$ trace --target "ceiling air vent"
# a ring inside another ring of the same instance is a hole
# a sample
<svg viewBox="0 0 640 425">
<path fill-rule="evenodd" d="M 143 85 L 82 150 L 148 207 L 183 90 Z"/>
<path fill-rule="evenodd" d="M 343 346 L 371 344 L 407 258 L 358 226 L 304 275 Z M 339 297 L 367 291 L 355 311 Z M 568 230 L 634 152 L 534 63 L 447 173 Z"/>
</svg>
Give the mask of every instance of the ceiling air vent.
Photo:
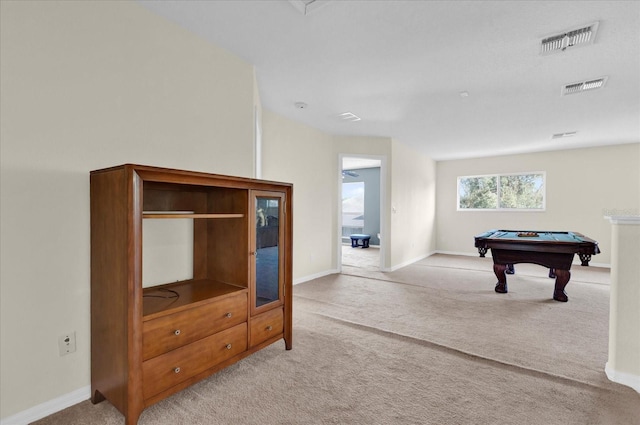
<svg viewBox="0 0 640 425">
<path fill-rule="evenodd" d="M 595 79 L 589 80 L 571 83 L 566 85 L 562 87 L 561 91 L 561 95 L 566 95 L 579 93 L 581 92 L 593 90 L 601 88 L 605 85 L 608 77 L 603 77 Z"/>
<path fill-rule="evenodd" d="M 550 35 L 542 39 L 540 54 L 545 55 L 565 51 L 566 49 L 591 44 L 594 42 L 599 23 L 597 21 L 589 25 L 570 29 L 558 34 Z"/>
<path fill-rule="evenodd" d="M 575 136 L 578 133 L 575 131 L 571 132 L 569 132 L 553 134 L 552 137 L 552 139 L 557 139 L 571 137 Z"/>
</svg>

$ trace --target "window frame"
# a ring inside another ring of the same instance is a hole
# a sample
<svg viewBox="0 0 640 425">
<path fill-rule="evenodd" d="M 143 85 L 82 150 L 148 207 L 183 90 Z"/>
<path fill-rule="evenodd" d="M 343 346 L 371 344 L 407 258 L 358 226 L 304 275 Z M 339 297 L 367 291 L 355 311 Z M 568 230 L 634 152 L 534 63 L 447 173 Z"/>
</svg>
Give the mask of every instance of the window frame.
<svg viewBox="0 0 640 425">
<path fill-rule="evenodd" d="M 456 182 L 456 211 L 489 212 L 542 212 L 546 211 L 546 198 L 547 180 L 545 171 L 530 171 L 526 172 L 499 173 L 493 174 L 482 174 L 474 175 L 458 176 Z M 542 175 L 542 181 L 543 190 L 542 195 L 542 208 L 504 208 L 500 207 L 501 191 L 500 181 L 501 177 L 512 176 L 517 176 L 520 175 Z M 498 208 L 460 208 L 460 179 L 477 178 L 484 178 L 487 177 L 495 177 L 496 179 Z"/>
</svg>

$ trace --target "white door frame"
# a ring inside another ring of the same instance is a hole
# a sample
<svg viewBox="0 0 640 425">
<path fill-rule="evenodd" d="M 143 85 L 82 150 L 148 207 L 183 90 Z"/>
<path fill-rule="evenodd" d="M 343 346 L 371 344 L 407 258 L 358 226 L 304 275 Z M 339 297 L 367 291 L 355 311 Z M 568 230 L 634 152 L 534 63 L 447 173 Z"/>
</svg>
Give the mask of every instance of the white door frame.
<svg viewBox="0 0 640 425">
<path fill-rule="evenodd" d="M 337 191 L 338 198 L 337 203 L 337 238 L 336 263 L 338 272 L 342 272 L 342 166 L 344 158 L 359 158 L 380 160 L 380 236 L 380 240 L 379 267 L 381 271 L 387 270 L 385 262 L 389 241 L 387 223 L 387 213 L 386 209 L 387 201 L 387 157 L 379 155 L 356 154 L 338 153 Z"/>
</svg>

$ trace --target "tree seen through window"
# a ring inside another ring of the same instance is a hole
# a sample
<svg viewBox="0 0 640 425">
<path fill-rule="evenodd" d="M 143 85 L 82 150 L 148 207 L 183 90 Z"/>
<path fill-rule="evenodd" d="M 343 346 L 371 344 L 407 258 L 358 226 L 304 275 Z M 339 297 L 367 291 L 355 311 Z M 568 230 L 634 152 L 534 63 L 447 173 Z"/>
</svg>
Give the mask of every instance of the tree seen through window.
<svg viewBox="0 0 640 425">
<path fill-rule="evenodd" d="M 475 209 L 489 210 L 506 209 L 531 210 L 544 210 L 545 202 L 544 197 L 545 189 L 544 183 L 545 179 L 544 173 L 524 173 L 520 174 L 496 175 L 458 177 L 458 210 Z"/>
</svg>

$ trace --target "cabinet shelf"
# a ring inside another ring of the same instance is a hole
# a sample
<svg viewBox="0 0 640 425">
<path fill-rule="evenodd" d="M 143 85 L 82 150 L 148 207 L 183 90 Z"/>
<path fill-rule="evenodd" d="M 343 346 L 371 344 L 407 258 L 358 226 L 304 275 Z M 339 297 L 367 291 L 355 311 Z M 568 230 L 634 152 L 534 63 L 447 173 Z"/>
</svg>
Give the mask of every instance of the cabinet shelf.
<svg viewBox="0 0 640 425">
<path fill-rule="evenodd" d="M 146 321 L 169 314 L 171 314 L 215 300 L 230 294 L 242 292 L 248 292 L 246 288 L 212 280 L 208 279 L 199 279 L 195 280 L 188 280 L 162 285 L 144 288 L 143 293 L 143 320 Z"/>
<path fill-rule="evenodd" d="M 148 219 L 175 219 L 179 218 L 198 219 L 215 219 L 238 218 L 243 218 L 245 214 L 236 214 L 232 213 L 228 214 L 214 213 L 186 213 L 182 212 L 176 213 L 157 213 L 143 213 L 143 218 Z"/>
</svg>

